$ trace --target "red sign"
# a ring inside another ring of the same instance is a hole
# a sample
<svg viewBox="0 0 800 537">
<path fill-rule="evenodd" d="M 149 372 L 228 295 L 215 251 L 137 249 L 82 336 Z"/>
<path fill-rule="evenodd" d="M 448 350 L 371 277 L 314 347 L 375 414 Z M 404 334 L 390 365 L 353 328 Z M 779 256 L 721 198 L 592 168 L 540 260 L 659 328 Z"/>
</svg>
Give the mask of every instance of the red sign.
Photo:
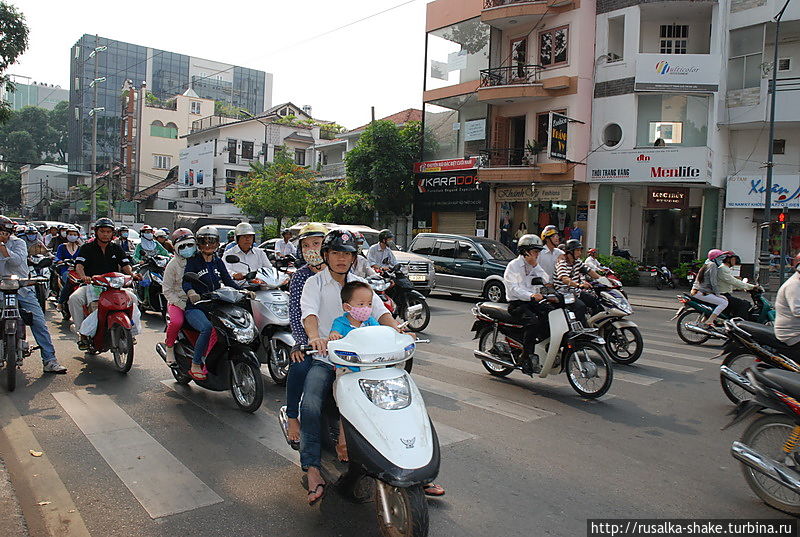
<svg viewBox="0 0 800 537">
<path fill-rule="evenodd" d="M 446 160 L 430 161 L 414 163 L 414 173 L 442 172 L 472 169 L 477 167 L 477 157 L 472 157 L 465 159 L 458 159 Z"/>
<path fill-rule="evenodd" d="M 667 209 L 684 209 L 688 207 L 689 195 L 689 189 L 677 187 L 648 187 L 647 208 L 654 209 L 666 208 Z"/>
</svg>

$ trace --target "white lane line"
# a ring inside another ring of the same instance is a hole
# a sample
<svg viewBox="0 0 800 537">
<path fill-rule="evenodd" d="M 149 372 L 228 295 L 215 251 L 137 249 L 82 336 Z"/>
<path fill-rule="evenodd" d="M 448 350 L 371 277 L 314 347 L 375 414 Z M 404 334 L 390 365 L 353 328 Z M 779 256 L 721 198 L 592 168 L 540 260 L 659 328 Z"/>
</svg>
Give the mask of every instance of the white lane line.
<svg viewBox="0 0 800 537">
<path fill-rule="evenodd" d="M 710 359 L 720 352 L 718 350 L 713 354 L 694 356 L 690 354 L 694 350 L 688 350 L 687 353 L 679 353 L 648 348 L 646 344 L 644 354 L 648 356 L 659 356 L 673 358 L 677 358 L 702 363 L 708 365 L 719 365 L 720 361 Z"/>
<path fill-rule="evenodd" d="M 640 359 L 635 362 L 636 365 L 641 365 L 684 373 L 694 373 L 702 370 L 701 368 L 681 365 L 657 360 L 645 359 Z"/>
<path fill-rule="evenodd" d="M 60 392 L 52 394 L 99 453 L 153 519 L 184 512 L 222 502 L 221 498 L 151 436 L 106 395 L 91 394 L 84 389 L 73 392 Z"/>
<path fill-rule="evenodd" d="M 619 368 L 615 368 L 613 373 L 615 382 L 617 380 L 641 385 L 648 386 L 660 381 L 663 379 L 646 375 L 620 370 Z"/>
</svg>

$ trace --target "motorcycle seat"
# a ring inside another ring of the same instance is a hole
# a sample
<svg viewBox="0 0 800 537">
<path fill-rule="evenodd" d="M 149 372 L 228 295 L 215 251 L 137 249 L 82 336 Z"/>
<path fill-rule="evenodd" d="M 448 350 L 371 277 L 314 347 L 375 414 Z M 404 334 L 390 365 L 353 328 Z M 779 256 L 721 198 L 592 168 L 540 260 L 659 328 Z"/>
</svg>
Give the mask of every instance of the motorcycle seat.
<svg viewBox="0 0 800 537">
<path fill-rule="evenodd" d="M 761 383 L 769 387 L 777 390 L 787 395 L 798 398 L 800 397 L 800 373 L 797 373 L 781 369 L 773 368 L 767 369 L 753 369 L 755 378 Z"/>
<path fill-rule="evenodd" d="M 199 332 L 191 328 L 185 326 L 182 328 L 182 332 L 191 343 L 193 345 L 195 345 L 198 337 L 199 337 Z"/>
<path fill-rule="evenodd" d="M 776 338 L 773 327 L 749 321 L 739 321 L 736 326 L 748 333 L 755 341 L 771 347 L 780 349 L 789 347 L 787 345 Z"/>
<path fill-rule="evenodd" d="M 490 303 L 483 303 L 479 304 L 479 312 L 491 318 L 500 322 L 513 323 L 518 322 L 508 313 L 508 306 L 504 304 Z"/>
</svg>

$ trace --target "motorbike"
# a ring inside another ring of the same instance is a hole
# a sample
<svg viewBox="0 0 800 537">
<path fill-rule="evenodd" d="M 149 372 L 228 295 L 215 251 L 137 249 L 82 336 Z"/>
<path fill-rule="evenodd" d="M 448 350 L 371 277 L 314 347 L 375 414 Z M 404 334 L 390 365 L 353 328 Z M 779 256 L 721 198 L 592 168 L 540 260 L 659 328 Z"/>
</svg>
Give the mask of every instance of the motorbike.
<svg viewBox="0 0 800 537">
<path fill-rule="evenodd" d="M 505 377 L 515 370 L 521 370 L 532 376 L 536 373 L 541 378 L 565 372 L 572 388 L 583 397 L 596 398 L 606 393 L 610 387 L 613 379 L 613 370 L 605 348 L 606 342 L 597 328 L 587 328 L 577 319 L 570 306 L 575 303 L 575 295 L 571 292 L 563 292 L 551 290 L 540 303 L 549 302 L 553 308 L 548 314 L 549 334 L 535 345 L 535 358 L 537 363 L 530 364 L 531 370 L 526 371 L 526 358 L 523 352 L 523 343 L 524 326 L 509 314 L 506 304 L 480 302 L 471 310 L 476 319 L 472 327 L 479 348 L 473 352 L 492 376 Z M 542 285 L 541 278 L 533 278 L 533 285 Z"/>
<path fill-rule="evenodd" d="M 289 313 L 289 295 L 284 289 L 288 281 L 288 276 L 279 272 L 279 267 L 286 267 L 289 261 L 276 260 L 276 265 L 269 268 L 262 268 L 257 271 L 251 271 L 246 274 L 247 288 L 255 293 L 255 297 L 250 300 L 250 308 L 255 324 L 257 332 L 256 354 L 260 363 L 266 364 L 273 381 L 280 386 L 285 385 L 291 360 L 290 355 L 295 342 L 291 332 Z M 224 258 L 227 263 L 240 263 L 239 257 L 230 253 Z"/>
<path fill-rule="evenodd" d="M 423 332 L 430 322 L 430 308 L 424 296 L 419 291 L 415 290 L 413 284 L 405 273 L 401 264 L 397 264 L 393 268 L 381 270 L 383 283 L 377 278 L 371 278 L 369 282 L 375 292 L 379 294 L 387 307 L 392 312 L 393 316 L 406 322 L 409 329 L 415 332 Z M 388 305 L 394 305 L 391 310 Z"/>
<path fill-rule="evenodd" d="M 67 277 L 66 282 L 62 282 L 61 277 L 56 277 L 56 281 L 58 281 L 58 290 L 56 293 L 56 301 L 60 296 L 61 288 L 66 286 L 70 295 L 74 292 L 77 287 L 76 283 L 72 278 Z M 66 259 L 58 262 L 56 265 L 56 269 L 65 266 L 67 269 L 67 275 L 70 271 L 74 271 L 75 265 L 75 259 Z M 62 315 L 62 322 L 70 321 L 71 314 L 67 304 L 63 304 L 58 303 L 58 308 Z M 57 274 L 58 270 L 54 270 L 53 273 Z"/>
<path fill-rule="evenodd" d="M 384 325 L 355 329 L 342 339 L 328 342 L 328 357 L 333 364 L 344 373 L 336 376 L 333 385 L 333 403 L 337 406 L 346 439 L 349 463 L 341 463 L 336 456 L 334 434 L 324 432 L 338 429 L 323 422 L 323 470 L 329 483 L 337 483 L 337 488 L 356 501 L 367 501 L 374 495 L 378 524 L 382 535 L 423 537 L 428 535 L 429 517 L 423 486 L 436 478 L 440 464 L 440 448 L 437 434 L 428 414 L 420 392 L 411 376 L 398 366 L 413 356 L 417 344 L 422 342 Z M 279 412 L 279 421 L 288 444 L 288 419 L 285 406 Z"/>
<path fill-rule="evenodd" d="M 174 346 L 175 364 L 169 365 L 172 374 L 178 384 L 187 385 L 193 380 L 198 386 L 213 391 L 230 391 L 238 407 L 247 412 L 255 412 L 262 404 L 264 389 L 259 360 L 251 347 L 256 337 L 256 327 L 253 317 L 248 310 L 249 292 L 228 287 L 223 287 L 214 291 L 202 294 L 195 306 L 201 307 L 216 330 L 218 340 L 206 359 L 207 379 L 195 380 L 189 375 L 194 349 L 199 333 L 185 323 Z M 194 273 L 185 273 L 184 280 L 201 286 L 205 283 Z M 156 345 L 156 351 L 166 363 L 166 348 L 163 342 Z"/>
<path fill-rule="evenodd" d="M 29 273 L 29 278 L 46 278 L 35 285 L 35 291 L 37 299 L 43 312 L 46 311 L 46 301 L 50 293 L 50 281 L 51 277 L 50 268 L 52 264 L 52 256 L 44 254 L 38 254 L 28 257 Z M 48 262 L 43 262 L 48 259 Z"/>
<path fill-rule="evenodd" d="M 749 487 L 759 498 L 772 507 L 795 516 L 800 515 L 800 454 L 797 450 L 800 440 L 800 373 L 773 368 L 750 367 L 744 373 L 754 397 L 743 401 L 736 408 L 733 418 L 724 430 L 763 410 L 772 411 L 762 414 L 747 427 L 739 441 L 732 442 L 731 454 L 741 465 L 745 479 Z"/>
<path fill-rule="evenodd" d="M 0 371 L 4 366 L 6 370 L 7 389 L 10 393 L 16 389 L 16 371 L 22 364 L 23 358 L 30 356 L 33 351 L 39 348 L 38 346 L 31 347 L 26 340 L 26 325 L 30 325 L 33 321 L 32 314 L 20 308 L 18 302 L 18 293 L 23 286 L 38 285 L 45 279 L 41 277 L 22 279 L 15 275 L 11 275 L 0 279 L 0 290 L 3 296 L 3 301 L 0 307 L 2 322 L 0 322 Z M 46 258 L 43 262 L 52 261 Z"/>
<path fill-rule="evenodd" d="M 675 284 L 672 273 L 666 265 L 662 263 L 656 266 L 647 267 L 651 275 L 654 279 L 656 289 L 659 290 L 666 286 L 675 289 Z"/>
<path fill-rule="evenodd" d="M 707 329 L 701 325 L 712 312 L 715 307 L 700 300 L 688 293 L 677 296 L 681 305 L 674 316 L 670 320 L 676 320 L 676 327 L 678 335 L 685 343 L 692 345 L 700 345 L 711 339 L 723 339 L 727 337 L 724 332 Z M 775 319 L 775 311 L 771 302 L 764 297 L 764 290 L 760 287 L 756 287 L 749 292 L 753 305 L 750 309 L 745 320 L 761 324 L 772 324 Z M 726 320 L 732 318 L 726 309 L 720 314 L 719 319 Z"/>
<path fill-rule="evenodd" d="M 94 336 L 88 338 L 88 348 L 86 352 L 93 355 L 111 351 L 116 369 L 121 373 L 126 373 L 131 369 L 134 357 L 133 326 L 132 322 L 134 302 L 122 288 L 131 286 L 131 277 L 122 273 L 111 272 L 106 274 L 92 276 L 92 288 L 90 294 L 99 292 L 99 296 L 83 307 L 86 317 L 95 310 L 97 314 L 97 326 Z M 76 272 L 70 271 L 70 279 L 76 284 L 82 283 Z"/>
<path fill-rule="evenodd" d="M 643 339 L 637 324 L 624 318 L 633 314 L 633 310 L 627 299 L 620 291 L 609 286 L 602 279 L 592 283 L 592 288 L 604 309 L 588 318 L 588 327 L 597 328 L 599 335 L 605 339 L 605 348 L 610 358 L 618 363 L 628 365 L 633 363 L 641 357 L 643 350 Z"/>
<path fill-rule="evenodd" d="M 755 393 L 750 386 L 744 372 L 749 368 L 758 365 L 764 367 L 772 367 L 800 373 L 800 356 L 795 348 L 788 346 L 776 338 L 772 327 L 735 318 L 724 322 L 725 333 L 728 337 L 721 352 L 713 358 L 724 357 L 720 370 L 720 379 L 723 392 L 735 405 L 746 399 L 751 399 Z"/>
<path fill-rule="evenodd" d="M 140 302 L 140 309 L 143 311 L 154 311 L 160 314 L 165 323 L 167 319 L 167 301 L 163 293 L 163 284 L 164 270 L 170 259 L 170 256 L 156 255 L 152 256 L 148 256 L 140 263 L 135 266 L 134 270 L 142 276 L 142 280 L 138 282 L 134 285 L 134 290 Z"/>
</svg>

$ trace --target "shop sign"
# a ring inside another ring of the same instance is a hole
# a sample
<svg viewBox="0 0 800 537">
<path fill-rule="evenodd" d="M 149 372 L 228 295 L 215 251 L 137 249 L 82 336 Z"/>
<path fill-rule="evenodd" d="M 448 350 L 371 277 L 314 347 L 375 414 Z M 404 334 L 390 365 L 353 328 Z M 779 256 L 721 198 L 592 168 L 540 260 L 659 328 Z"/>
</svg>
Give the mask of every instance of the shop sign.
<svg viewBox="0 0 800 537">
<path fill-rule="evenodd" d="M 499 203 L 506 202 L 512 203 L 515 202 L 531 202 L 534 198 L 534 189 L 532 185 L 530 186 L 500 187 L 495 188 L 495 201 Z"/>
<path fill-rule="evenodd" d="M 552 159 L 567 160 L 568 127 L 569 117 L 550 111 L 549 126 L 548 153 L 548 157 Z"/>
<path fill-rule="evenodd" d="M 417 189 L 414 196 L 415 211 L 419 208 L 432 211 L 485 210 L 488 204 L 488 187 L 477 180 L 477 169 L 440 173 L 419 173 L 415 175 Z"/>
<path fill-rule="evenodd" d="M 641 53 L 637 55 L 636 66 L 635 91 L 686 91 L 715 92 L 719 90 L 720 68 L 719 56 L 707 54 L 649 54 Z"/>
<path fill-rule="evenodd" d="M 624 183 L 645 182 L 653 183 L 676 182 L 709 183 L 711 179 L 712 153 L 708 147 L 671 147 L 657 148 L 653 147 L 632 150 L 598 151 L 589 156 L 588 163 L 589 181 L 596 183 Z"/>
<path fill-rule="evenodd" d="M 550 186 L 537 184 L 534 188 L 533 201 L 568 201 L 572 199 L 572 185 L 560 185 Z"/>
<path fill-rule="evenodd" d="M 464 141 L 477 141 L 485 139 L 486 123 L 486 119 L 476 119 L 478 120 L 465 121 L 464 126 Z"/>
<path fill-rule="evenodd" d="M 588 221 L 588 204 L 584 203 L 577 204 L 576 217 L 576 221 Z"/>
<path fill-rule="evenodd" d="M 467 170 L 476 168 L 477 164 L 477 156 L 464 159 L 441 160 L 435 161 L 430 161 L 414 163 L 413 168 L 414 173 L 426 173 L 443 172 L 459 170 Z"/>
<path fill-rule="evenodd" d="M 731 176 L 727 178 L 726 203 L 726 208 L 764 208 L 765 203 L 766 183 L 765 175 L 759 176 Z M 771 200 L 771 206 L 779 209 L 784 207 L 793 208 L 800 208 L 800 175 L 774 175 L 772 179 Z"/>
<path fill-rule="evenodd" d="M 689 189 L 677 187 L 673 188 L 667 187 L 649 187 L 646 207 L 650 209 L 684 209 L 688 207 L 689 195 Z"/>
</svg>

